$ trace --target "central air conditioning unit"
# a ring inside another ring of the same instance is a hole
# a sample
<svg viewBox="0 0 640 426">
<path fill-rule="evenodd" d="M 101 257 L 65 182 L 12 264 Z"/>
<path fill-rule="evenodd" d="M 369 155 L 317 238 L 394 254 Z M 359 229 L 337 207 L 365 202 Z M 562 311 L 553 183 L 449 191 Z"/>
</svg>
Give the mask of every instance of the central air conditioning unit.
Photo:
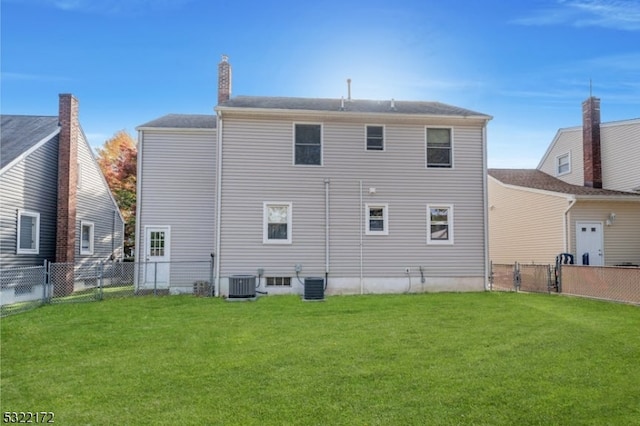
<svg viewBox="0 0 640 426">
<path fill-rule="evenodd" d="M 229 278 L 229 285 L 228 300 L 252 300 L 256 298 L 256 276 L 252 275 L 234 275 Z"/>
<path fill-rule="evenodd" d="M 324 299 L 324 278 L 316 277 L 305 278 L 304 285 L 304 301 L 318 301 Z"/>
</svg>

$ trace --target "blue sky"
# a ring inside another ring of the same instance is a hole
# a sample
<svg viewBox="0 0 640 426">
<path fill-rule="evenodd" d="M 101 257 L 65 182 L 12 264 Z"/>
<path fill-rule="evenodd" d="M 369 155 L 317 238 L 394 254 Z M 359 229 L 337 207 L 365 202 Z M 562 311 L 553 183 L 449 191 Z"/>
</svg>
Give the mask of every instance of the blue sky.
<svg viewBox="0 0 640 426">
<path fill-rule="evenodd" d="M 233 95 L 316 97 L 338 98 L 346 95 L 346 78 L 352 78 L 352 97 L 363 99 L 435 100 L 493 115 L 488 132 L 489 167 L 535 168 L 558 129 L 581 124 L 581 102 L 589 96 L 591 80 L 593 95 L 601 98 L 603 122 L 640 118 L 640 0 L 435 0 L 353 1 L 147 0 L 1 0 L 1 111 L 5 114 L 57 115 L 58 93 L 73 93 L 80 101 L 80 120 L 93 147 L 98 147 L 122 128 L 136 136 L 134 127 L 169 113 L 211 114 L 217 100 L 217 65 L 222 54 L 228 54 L 233 68 Z"/>
</svg>

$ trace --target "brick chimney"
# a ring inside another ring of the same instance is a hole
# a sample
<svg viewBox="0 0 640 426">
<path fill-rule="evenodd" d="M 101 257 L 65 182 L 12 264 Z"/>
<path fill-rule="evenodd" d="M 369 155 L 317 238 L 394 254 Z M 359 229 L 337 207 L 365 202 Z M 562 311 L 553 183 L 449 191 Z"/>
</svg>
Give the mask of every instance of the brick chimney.
<svg viewBox="0 0 640 426">
<path fill-rule="evenodd" d="M 78 140 L 80 136 L 80 129 L 78 115 L 78 101 L 72 94 L 59 94 L 59 124 L 60 128 L 58 158 L 58 189 L 56 243 L 56 262 L 74 262 L 75 258 L 77 187 L 78 172 L 77 168 L 78 158 Z"/>
<path fill-rule="evenodd" d="M 600 98 L 590 97 L 582 103 L 583 123 L 583 151 L 584 173 L 584 186 L 595 188 L 602 188 L 601 151 L 600 128 Z"/>
<path fill-rule="evenodd" d="M 231 93 L 232 76 L 231 75 L 231 66 L 228 61 L 228 56 L 222 54 L 222 59 L 218 66 L 218 105 L 230 99 Z"/>
</svg>

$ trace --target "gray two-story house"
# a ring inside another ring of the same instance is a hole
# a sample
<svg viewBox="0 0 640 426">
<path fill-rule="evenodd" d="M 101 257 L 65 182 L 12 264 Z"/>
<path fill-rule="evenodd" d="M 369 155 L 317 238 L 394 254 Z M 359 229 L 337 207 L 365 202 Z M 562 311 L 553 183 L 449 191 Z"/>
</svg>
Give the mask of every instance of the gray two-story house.
<svg viewBox="0 0 640 426">
<path fill-rule="evenodd" d="M 72 94 L 60 94 L 58 116 L 1 115 L 0 150 L 0 267 L 4 269 L 18 267 L 42 266 L 45 261 L 80 265 L 85 263 L 122 257 L 124 222 L 80 125 L 78 100 Z M 10 300 L 9 295 L 3 290 L 3 301 Z M 29 286 L 21 286 L 22 291 L 28 291 Z"/>
<path fill-rule="evenodd" d="M 227 295 L 230 276 L 257 275 L 259 287 L 271 293 L 301 293 L 305 277 L 323 277 L 328 294 L 484 290 L 488 273 L 486 222 L 486 126 L 491 116 L 436 102 L 231 96 L 231 67 L 225 57 L 219 65 L 219 92 L 215 115 L 168 115 L 139 126 L 137 251 L 140 261 L 206 260 L 214 253 L 216 293 Z M 172 280 L 171 264 L 162 270 L 165 282 Z"/>
</svg>

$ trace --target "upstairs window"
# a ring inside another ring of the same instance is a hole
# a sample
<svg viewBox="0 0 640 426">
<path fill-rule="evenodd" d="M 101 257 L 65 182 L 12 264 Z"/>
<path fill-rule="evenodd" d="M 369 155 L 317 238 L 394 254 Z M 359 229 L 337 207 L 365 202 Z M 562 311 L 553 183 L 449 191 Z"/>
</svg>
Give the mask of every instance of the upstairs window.
<svg viewBox="0 0 640 426">
<path fill-rule="evenodd" d="M 278 203 L 264 202 L 263 233 L 263 243 L 276 244 L 290 244 L 292 241 L 291 229 L 292 221 L 292 207 L 291 203 Z"/>
<path fill-rule="evenodd" d="M 453 244 L 453 207 L 450 205 L 427 205 L 427 244 Z"/>
<path fill-rule="evenodd" d="M 18 210 L 17 227 L 17 245 L 16 254 L 39 254 L 39 241 L 40 213 L 32 212 L 22 210 Z"/>
<path fill-rule="evenodd" d="M 556 161 L 557 165 L 557 174 L 558 176 L 570 173 L 571 169 L 570 161 L 570 157 L 569 153 L 567 153 L 557 157 Z"/>
<path fill-rule="evenodd" d="M 80 253 L 82 255 L 92 255 L 94 252 L 94 223 L 85 221 L 81 221 L 81 230 Z"/>
<path fill-rule="evenodd" d="M 388 204 L 366 204 L 366 235 L 388 235 Z"/>
<path fill-rule="evenodd" d="M 427 168 L 452 168 L 452 128 L 426 128 L 426 146 Z"/>
<path fill-rule="evenodd" d="M 294 153 L 295 159 L 294 163 L 297 165 L 322 165 L 322 128 L 320 124 L 295 124 L 295 142 Z"/>
<path fill-rule="evenodd" d="M 382 126 L 366 125 L 366 150 L 371 151 L 384 151 L 384 127 Z"/>
</svg>

